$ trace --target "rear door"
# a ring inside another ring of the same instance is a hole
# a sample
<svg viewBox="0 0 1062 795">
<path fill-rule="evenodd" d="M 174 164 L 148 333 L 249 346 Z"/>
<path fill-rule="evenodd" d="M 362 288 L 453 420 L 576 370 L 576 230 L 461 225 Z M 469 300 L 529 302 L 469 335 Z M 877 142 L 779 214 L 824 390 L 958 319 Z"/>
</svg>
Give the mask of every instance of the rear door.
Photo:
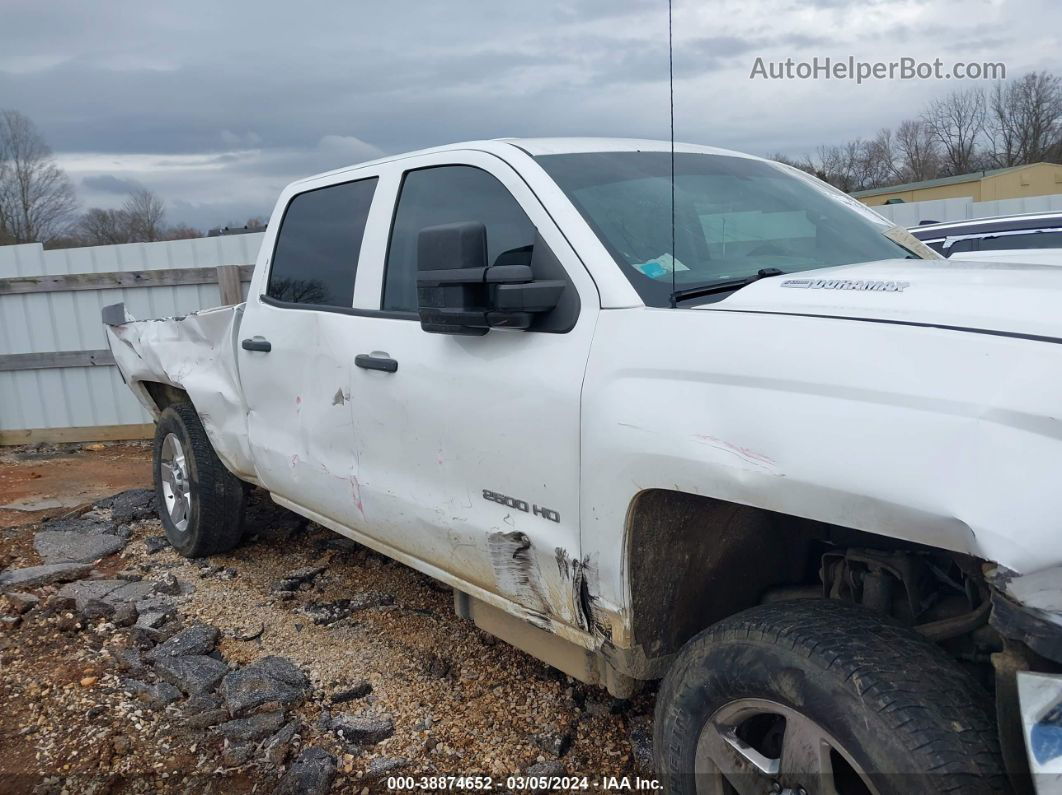
<svg viewBox="0 0 1062 795">
<path fill-rule="evenodd" d="M 348 517 L 356 498 L 354 450 L 355 446 L 350 401 L 354 341 L 351 337 L 350 319 L 363 237 L 379 178 L 372 176 L 318 187 L 295 194 L 286 206 L 269 260 L 258 263 L 268 271 L 264 279 L 257 274 L 240 329 L 239 370 L 248 412 L 248 435 L 259 480 L 268 490 L 340 522 Z"/>
<path fill-rule="evenodd" d="M 394 371 L 356 367 L 350 380 L 361 511 L 358 520 L 395 547 L 518 603 L 529 611 L 578 626 L 581 622 L 576 569 L 581 559 L 579 541 L 580 391 L 599 305 L 593 282 L 558 228 L 519 174 L 495 155 L 471 151 L 440 153 L 401 160 L 381 172 L 381 191 L 394 206 L 393 218 L 377 241 L 380 272 L 375 276 L 377 313 L 355 317 L 351 335 L 359 341 L 359 353 L 394 364 Z M 417 234 L 425 227 L 468 221 L 485 223 L 489 261 L 528 254 L 538 232 L 564 267 L 579 300 L 568 330 L 556 333 L 494 329 L 482 336 L 455 336 L 422 331 L 417 313 Z"/>
</svg>

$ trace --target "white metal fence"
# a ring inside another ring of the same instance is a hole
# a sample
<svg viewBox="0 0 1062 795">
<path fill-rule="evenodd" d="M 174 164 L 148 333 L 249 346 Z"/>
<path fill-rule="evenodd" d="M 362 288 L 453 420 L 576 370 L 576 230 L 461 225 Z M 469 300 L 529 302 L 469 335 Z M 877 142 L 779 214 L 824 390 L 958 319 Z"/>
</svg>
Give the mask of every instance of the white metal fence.
<svg viewBox="0 0 1062 795">
<path fill-rule="evenodd" d="M 50 441 L 131 438 L 141 435 L 150 419 L 123 384 L 116 368 L 111 364 L 99 315 L 103 306 L 122 301 L 134 316 L 144 318 L 178 315 L 234 301 L 237 290 L 242 295 L 263 235 L 261 233 L 161 242 L 44 251 L 40 243 L 0 247 L 0 445 L 39 440 Z M 220 266 L 248 266 L 241 269 Z"/>
<path fill-rule="evenodd" d="M 969 198 L 958 198 L 876 206 L 872 208 L 901 226 L 908 227 L 916 226 L 923 221 L 945 222 L 1012 214 L 1055 211 L 1062 211 L 1062 194 L 1044 196 L 976 202 Z"/>
</svg>

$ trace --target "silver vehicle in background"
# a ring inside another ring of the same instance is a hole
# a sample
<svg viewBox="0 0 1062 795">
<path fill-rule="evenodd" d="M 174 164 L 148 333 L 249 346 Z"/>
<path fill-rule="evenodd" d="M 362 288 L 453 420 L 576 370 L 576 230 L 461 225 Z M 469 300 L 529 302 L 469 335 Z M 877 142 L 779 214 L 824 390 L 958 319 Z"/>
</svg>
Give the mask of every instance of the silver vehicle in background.
<svg viewBox="0 0 1062 795">
<path fill-rule="evenodd" d="M 909 230 L 914 236 L 945 257 L 957 256 L 965 260 L 973 259 L 1062 265 L 1062 212 L 1048 212 L 984 218 L 941 223 L 924 223 Z"/>
</svg>

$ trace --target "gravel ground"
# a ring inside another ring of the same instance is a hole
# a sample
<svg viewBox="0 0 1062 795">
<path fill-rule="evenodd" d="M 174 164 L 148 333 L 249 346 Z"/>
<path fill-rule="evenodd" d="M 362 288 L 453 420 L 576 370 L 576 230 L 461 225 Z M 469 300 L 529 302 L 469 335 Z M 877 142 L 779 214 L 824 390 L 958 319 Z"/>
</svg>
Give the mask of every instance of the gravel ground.
<svg viewBox="0 0 1062 795">
<path fill-rule="evenodd" d="M 455 617 L 449 588 L 293 515 L 256 496 L 249 513 L 246 543 L 227 555 L 197 561 L 183 559 L 162 541 L 159 521 L 145 517 L 146 494 L 135 495 L 124 504 L 93 509 L 76 520 L 74 533 L 101 532 L 126 540 L 123 550 L 95 563 L 87 579 L 140 581 L 135 602 L 74 601 L 59 582 L 18 588 L 0 599 L 0 791 L 81 792 L 138 791 L 326 791 L 334 763 L 333 792 L 387 792 L 387 775 L 491 775 L 500 791 L 507 776 L 526 772 L 589 776 L 591 790 L 604 791 L 602 776 L 648 776 L 648 736 L 653 694 L 647 692 L 630 701 L 615 701 L 603 690 L 584 686 Z M 300 670 L 263 681 L 290 696 L 245 710 L 229 697 L 239 677 L 210 682 L 207 695 L 182 695 L 186 682 L 153 657 L 152 647 L 185 628 L 175 643 L 201 646 L 180 660 L 197 661 L 211 671 L 252 676 L 262 658 L 282 657 Z M 0 530 L 0 560 L 9 572 L 42 563 L 38 525 Z M 69 528 L 52 520 L 48 533 Z M 162 622 L 152 611 L 173 614 Z M 292 675 L 309 681 L 286 684 Z"/>
</svg>

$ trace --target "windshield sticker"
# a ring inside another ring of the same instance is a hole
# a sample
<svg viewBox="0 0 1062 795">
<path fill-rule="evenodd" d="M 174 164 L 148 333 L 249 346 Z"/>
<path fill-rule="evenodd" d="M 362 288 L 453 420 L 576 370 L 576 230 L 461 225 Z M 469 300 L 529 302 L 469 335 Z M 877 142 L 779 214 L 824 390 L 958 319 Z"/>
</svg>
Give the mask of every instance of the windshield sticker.
<svg viewBox="0 0 1062 795">
<path fill-rule="evenodd" d="M 791 279 L 781 282 L 781 286 L 787 288 L 830 289 L 866 291 L 903 292 L 911 284 L 903 281 L 826 280 L 822 279 Z"/>
<path fill-rule="evenodd" d="M 687 271 L 690 269 L 670 254 L 666 253 L 658 256 L 646 262 L 631 265 L 645 275 L 651 278 L 658 279 L 668 276 L 675 271 Z"/>
</svg>

